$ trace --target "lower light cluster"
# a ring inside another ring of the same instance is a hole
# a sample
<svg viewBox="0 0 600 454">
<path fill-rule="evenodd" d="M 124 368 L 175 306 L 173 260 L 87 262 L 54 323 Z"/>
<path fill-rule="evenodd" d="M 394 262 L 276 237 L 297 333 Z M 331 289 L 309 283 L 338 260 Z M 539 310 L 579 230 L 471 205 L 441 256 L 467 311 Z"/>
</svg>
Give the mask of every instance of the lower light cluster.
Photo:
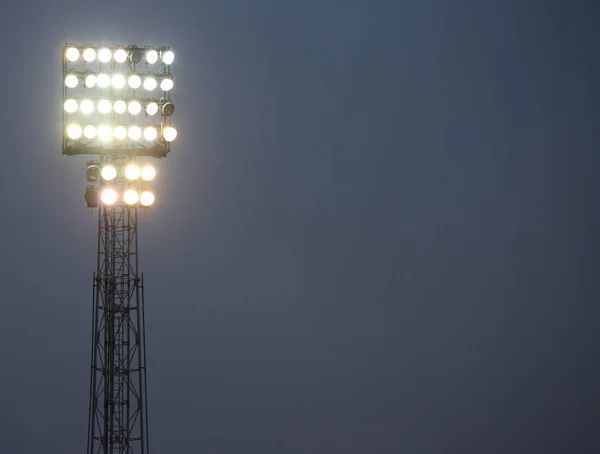
<svg viewBox="0 0 600 454">
<path fill-rule="evenodd" d="M 91 161 L 87 163 L 86 177 L 87 181 L 93 183 L 100 182 L 100 188 L 90 186 L 86 189 L 85 198 L 88 208 L 96 208 L 101 203 L 107 206 L 111 206 L 120 203 L 130 207 L 138 206 L 144 208 L 150 207 L 155 202 L 155 195 L 148 189 L 137 187 L 133 188 L 128 186 L 135 185 L 138 180 L 141 186 L 155 178 L 156 174 L 155 168 L 148 164 L 140 166 L 131 162 L 123 165 L 107 164 L 101 166 L 96 162 Z"/>
</svg>

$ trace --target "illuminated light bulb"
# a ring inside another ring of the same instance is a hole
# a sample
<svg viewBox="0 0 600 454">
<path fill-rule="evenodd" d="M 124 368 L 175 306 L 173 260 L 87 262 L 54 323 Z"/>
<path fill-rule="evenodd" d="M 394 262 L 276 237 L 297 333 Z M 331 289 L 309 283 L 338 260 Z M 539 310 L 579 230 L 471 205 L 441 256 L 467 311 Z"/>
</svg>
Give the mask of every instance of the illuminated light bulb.
<svg viewBox="0 0 600 454">
<path fill-rule="evenodd" d="M 118 140 L 123 140 L 127 138 L 127 130 L 124 126 L 120 125 L 115 127 L 114 132 L 114 137 Z"/>
<path fill-rule="evenodd" d="M 142 134 L 141 128 L 137 126 L 131 126 L 128 131 L 129 138 L 132 140 L 138 140 L 141 138 Z"/>
<path fill-rule="evenodd" d="M 144 130 L 144 138 L 149 141 L 152 141 L 156 139 L 158 134 L 156 128 L 152 127 L 146 127 Z"/>
<path fill-rule="evenodd" d="M 101 194 L 101 198 L 102 202 L 106 205 L 111 205 L 115 204 L 118 198 L 117 192 L 113 189 L 109 188 L 107 188 L 103 190 Z"/>
<path fill-rule="evenodd" d="M 88 139 L 94 139 L 96 136 L 96 130 L 95 126 L 91 125 L 86 125 L 83 131 L 83 135 Z"/>
<path fill-rule="evenodd" d="M 87 88 L 93 88 L 96 84 L 96 76 L 92 74 L 91 74 L 87 76 L 86 75 L 85 84 Z"/>
<path fill-rule="evenodd" d="M 116 62 L 120 64 L 125 62 L 127 58 L 127 52 L 123 49 L 119 49 L 114 52 L 113 57 L 115 61 Z"/>
<path fill-rule="evenodd" d="M 77 61 L 80 55 L 80 53 L 78 49 L 73 47 L 66 49 L 66 57 L 68 61 L 73 62 Z"/>
<path fill-rule="evenodd" d="M 127 110 L 127 106 L 125 102 L 122 100 L 117 100 L 116 102 L 115 100 L 113 107 L 114 111 L 118 114 L 123 114 Z"/>
<path fill-rule="evenodd" d="M 96 51 L 92 48 L 87 48 L 83 53 L 83 57 L 84 61 L 88 63 L 93 62 L 96 58 Z"/>
<path fill-rule="evenodd" d="M 97 57 L 98 55 L 98 60 L 103 63 L 107 63 L 111 60 L 112 56 L 112 55 L 111 51 L 107 48 L 103 48 L 98 51 Z"/>
<path fill-rule="evenodd" d="M 78 77 L 72 74 L 70 74 L 66 76 L 65 81 L 65 85 L 69 88 L 73 88 L 77 87 L 78 83 Z"/>
<path fill-rule="evenodd" d="M 155 115 L 157 113 L 159 108 L 157 103 L 155 102 L 150 102 L 146 107 L 146 113 L 151 116 Z"/>
<path fill-rule="evenodd" d="M 83 100 L 82 100 L 79 107 L 81 112 L 85 115 L 87 115 L 91 114 L 94 110 L 94 104 L 91 100 L 87 99 Z"/>
<path fill-rule="evenodd" d="M 146 59 L 147 63 L 151 64 L 155 64 L 158 60 L 158 56 L 159 58 L 157 51 L 153 49 L 146 51 Z"/>
<path fill-rule="evenodd" d="M 139 199 L 139 195 L 137 191 L 133 189 L 128 189 L 130 190 L 125 191 L 123 199 L 124 199 L 125 204 L 129 205 L 133 205 L 137 204 Z"/>
<path fill-rule="evenodd" d="M 98 106 L 98 111 L 103 114 L 108 114 L 112 111 L 112 106 L 110 101 L 106 99 L 104 99 L 99 101 Z"/>
<path fill-rule="evenodd" d="M 174 53 L 170 50 L 163 53 L 162 56 L 163 63 L 167 65 L 171 65 L 173 63 L 174 59 Z"/>
<path fill-rule="evenodd" d="M 72 140 L 76 140 L 80 138 L 82 133 L 82 129 L 80 125 L 76 124 L 70 124 L 67 129 L 67 136 Z"/>
<path fill-rule="evenodd" d="M 114 74 L 111 81 L 113 88 L 118 89 L 123 89 L 125 85 L 125 79 L 123 75 L 121 74 Z"/>
<path fill-rule="evenodd" d="M 141 172 L 140 167 L 134 164 L 129 164 L 125 169 L 125 175 L 127 179 L 132 181 L 137 180 L 140 176 Z"/>
<path fill-rule="evenodd" d="M 145 191 L 141 193 L 140 198 L 140 204 L 145 207 L 149 207 L 150 206 L 154 203 L 155 199 L 155 197 L 153 193 L 149 191 Z"/>
<path fill-rule="evenodd" d="M 163 135 L 164 139 L 168 142 L 172 142 L 177 136 L 177 131 L 174 127 L 170 126 L 166 126 L 163 130 Z"/>
<path fill-rule="evenodd" d="M 156 79 L 152 78 L 153 77 L 149 77 L 145 79 L 143 85 L 144 89 L 148 91 L 153 91 L 157 86 L 157 84 Z"/>
<path fill-rule="evenodd" d="M 112 165 L 106 165 L 102 168 L 101 173 L 101 175 L 104 180 L 109 181 L 110 181 L 116 178 L 117 174 L 117 172 L 116 168 Z"/>
<path fill-rule="evenodd" d="M 131 115 L 138 115 L 141 111 L 142 107 L 140 103 L 137 101 L 131 101 L 128 106 L 128 110 Z"/>
<path fill-rule="evenodd" d="M 100 125 L 98 128 L 97 132 L 98 134 L 98 138 L 103 141 L 107 141 L 111 139 L 113 133 L 112 128 L 108 125 Z"/>
<path fill-rule="evenodd" d="M 140 87 L 142 82 L 140 76 L 133 74 L 128 79 L 128 83 L 131 89 L 136 89 Z"/>
<path fill-rule="evenodd" d="M 174 85 L 173 80 L 168 78 L 166 78 L 162 80 L 160 84 L 160 89 L 163 91 L 168 91 L 172 89 Z"/>
<path fill-rule="evenodd" d="M 74 113 L 76 112 L 78 108 L 78 104 L 76 100 L 72 99 L 67 99 L 64 104 L 64 108 L 67 113 Z"/>
<path fill-rule="evenodd" d="M 110 84 L 110 77 L 106 74 L 99 74 L 96 78 L 96 84 L 101 88 L 107 88 Z"/>
<path fill-rule="evenodd" d="M 156 172 L 155 168 L 149 165 L 145 165 L 141 170 L 141 176 L 142 180 L 147 181 L 151 181 L 155 178 L 156 174 Z"/>
</svg>

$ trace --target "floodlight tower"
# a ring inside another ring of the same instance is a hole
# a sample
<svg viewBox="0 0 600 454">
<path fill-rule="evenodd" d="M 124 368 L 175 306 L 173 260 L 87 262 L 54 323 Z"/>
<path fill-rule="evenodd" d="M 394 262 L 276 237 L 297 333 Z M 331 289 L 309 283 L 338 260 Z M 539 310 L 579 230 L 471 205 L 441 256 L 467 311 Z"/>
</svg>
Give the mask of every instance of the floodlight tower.
<svg viewBox="0 0 600 454">
<path fill-rule="evenodd" d="M 170 120 L 175 108 L 169 96 L 174 84 L 170 69 L 175 56 L 169 47 L 65 44 L 62 54 L 63 70 L 62 151 L 65 156 L 87 156 L 85 201 L 89 210 L 98 208 L 97 266 L 93 281 L 93 321 L 87 454 L 103 454 L 148 453 L 148 438 L 144 299 L 143 277 L 138 270 L 138 212 L 150 208 L 155 198 L 150 186 L 157 172 L 149 160 L 165 158 L 177 133 Z"/>
</svg>

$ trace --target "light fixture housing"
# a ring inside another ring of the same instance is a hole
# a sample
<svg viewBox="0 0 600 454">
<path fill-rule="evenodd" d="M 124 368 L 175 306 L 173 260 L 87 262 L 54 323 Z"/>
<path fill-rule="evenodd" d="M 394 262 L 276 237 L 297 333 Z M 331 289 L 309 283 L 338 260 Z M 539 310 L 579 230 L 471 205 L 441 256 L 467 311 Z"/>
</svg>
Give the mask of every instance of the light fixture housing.
<svg viewBox="0 0 600 454">
<path fill-rule="evenodd" d="M 86 202 L 88 208 L 97 208 L 99 205 L 100 199 L 100 195 L 97 189 L 93 187 L 87 187 L 86 190 L 84 198 Z"/>
<path fill-rule="evenodd" d="M 100 169 L 96 162 L 92 161 L 87 162 L 86 175 L 86 181 L 91 183 L 95 183 L 99 181 L 101 174 Z"/>
</svg>

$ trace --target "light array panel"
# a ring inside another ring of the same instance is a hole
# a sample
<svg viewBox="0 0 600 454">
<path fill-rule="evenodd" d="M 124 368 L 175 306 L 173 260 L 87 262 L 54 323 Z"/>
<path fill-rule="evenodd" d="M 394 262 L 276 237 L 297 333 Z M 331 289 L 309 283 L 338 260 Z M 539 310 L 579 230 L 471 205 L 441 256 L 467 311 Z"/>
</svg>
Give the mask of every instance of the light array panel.
<svg viewBox="0 0 600 454">
<path fill-rule="evenodd" d="M 174 110 L 171 93 L 176 86 L 170 71 L 175 57 L 169 47 L 164 46 L 160 48 L 110 45 L 79 45 L 67 44 L 63 49 L 63 90 L 62 107 L 63 129 L 63 155 L 129 155 L 162 158 L 169 154 L 171 142 L 176 139 L 177 131 L 171 121 Z"/>
</svg>

